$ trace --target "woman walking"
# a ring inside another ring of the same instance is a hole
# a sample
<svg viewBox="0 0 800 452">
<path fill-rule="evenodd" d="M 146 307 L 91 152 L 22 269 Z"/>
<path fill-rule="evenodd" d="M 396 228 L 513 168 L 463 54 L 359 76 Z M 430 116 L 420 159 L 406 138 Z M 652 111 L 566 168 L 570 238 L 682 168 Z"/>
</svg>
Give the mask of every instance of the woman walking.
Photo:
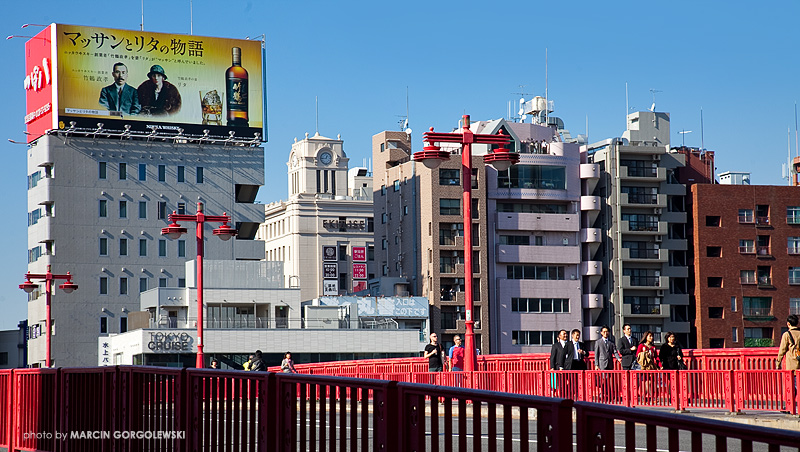
<svg viewBox="0 0 800 452">
<path fill-rule="evenodd" d="M 286 352 L 281 364 L 281 372 L 286 373 L 298 373 L 294 366 L 291 352 Z"/>
<path fill-rule="evenodd" d="M 662 345 L 659 352 L 659 356 L 663 370 L 678 370 L 686 368 L 685 363 L 683 361 L 683 355 L 681 347 L 677 343 L 675 335 L 671 332 L 667 332 L 666 335 L 667 342 Z"/>
</svg>

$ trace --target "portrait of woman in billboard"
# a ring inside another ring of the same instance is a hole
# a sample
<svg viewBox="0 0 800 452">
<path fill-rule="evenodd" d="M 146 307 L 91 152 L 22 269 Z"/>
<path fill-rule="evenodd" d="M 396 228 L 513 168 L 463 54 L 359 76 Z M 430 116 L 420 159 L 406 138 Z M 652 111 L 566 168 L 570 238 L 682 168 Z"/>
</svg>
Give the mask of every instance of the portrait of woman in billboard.
<svg viewBox="0 0 800 452">
<path fill-rule="evenodd" d="M 167 81 L 167 76 L 163 68 L 159 65 L 152 65 L 147 80 L 140 84 L 137 90 L 142 113 L 154 116 L 172 115 L 178 113 L 181 108 L 181 97 L 177 87 Z"/>
</svg>

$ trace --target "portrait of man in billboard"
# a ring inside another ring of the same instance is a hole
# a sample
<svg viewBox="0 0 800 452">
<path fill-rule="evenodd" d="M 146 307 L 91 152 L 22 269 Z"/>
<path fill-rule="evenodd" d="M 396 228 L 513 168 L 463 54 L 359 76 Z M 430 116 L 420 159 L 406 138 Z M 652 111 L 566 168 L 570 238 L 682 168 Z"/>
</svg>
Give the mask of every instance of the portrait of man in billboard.
<svg viewBox="0 0 800 452">
<path fill-rule="evenodd" d="M 152 65 L 147 76 L 149 79 L 140 84 L 137 90 L 140 103 L 142 107 L 142 112 L 154 116 L 172 115 L 178 113 L 181 108 L 181 97 L 178 89 L 172 84 L 167 81 L 167 76 L 161 65 Z"/>
<path fill-rule="evenodd" d="M 124 63 L 118 62 L 112 66 L 112 75 L 114 83 L 103 88 L 100 94 L 99 103 L 105 107 L 110 111 L 120 112 L 129 115 L 136 115 L 141 111 L 141 107 L 137 90 L 126 83 L 128 75 L 128 71 L 127 67 Z"/>
</svg>

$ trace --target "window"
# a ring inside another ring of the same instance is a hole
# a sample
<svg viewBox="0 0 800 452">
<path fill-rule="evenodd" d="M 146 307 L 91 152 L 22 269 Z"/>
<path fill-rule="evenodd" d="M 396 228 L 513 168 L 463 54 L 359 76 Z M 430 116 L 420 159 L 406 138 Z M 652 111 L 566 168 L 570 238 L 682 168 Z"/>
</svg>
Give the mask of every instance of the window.
<svg viewBox="0 0 800 452">
<path fill-rule="evenodd" d="M 742 254 L 755 254 L 755 241 L 748 239 L 740 239 L 739 244 L 739 252 Z"/>
<path fill-rule="evenodd" d="M 661 314 L 661 303 L 659 298 L 646 296 L 623 296 L 623 303 L 630 306 L 631 313 L 635 315 L 644 314 Z"/>
<path fill-rule="evenodd" d="M 456 237 L 463 237 L 463 223 L 440 223 L 439 228 L 439 244 L 442 245 L 451 246 L 456 244 Z"/>
<path fill-rule="evenodd" d="M 756 274 L 755 270 L 740 270 L 740 284 L 756 284 Z"/>
<path fill-rule="evenodd" d="M 739 342 L 738 339 L 738 328 L 736 327 L 732 327 L 732 342 L 735 342 L 733 343 Z"/>
<path fill-rule="evenodd" d="M 461 199 L 455 199 L 441 198 L 440 201 L 440 215 L 461 215 L 461 207 L 460 209 Z"/>
<path fill-rule="evenodd" d="M 387 222 L 388 217 L 387 213 L 382 213 L 381 216 L 381 223 L 384 224 Z"/>
<path fill-rule="evenodd" d="M 752 209 L 739 209 L 738 214 L 738 219 L 739 223 L 744 223 L 749 224 L 754 223 L 754 213 Z"/>
<path fill-rule="evenodd" d="M 768 317 L 772 315 L 771 305 L 772 301 L 772 297 L 743 297 L 743 315 L 746 317 Z"/>
<path fill-rule="evenodd" d="M 108 179 L 107 178 L 107 162 L 98 162 L 98 178 L 102 180 Z"/>
<path fill-rule="evenodd" d="M 167 287 L 167 278 L 159 278 L 159 286 L 160 288 L 164 288 Z"/>
<path fill-rule="evenodd" d="M 127 295 L 128 293 L 128 278 L 126 277 L 121 277 L 119 280 L 119 294 L 122 295 Z"/>
<path fill-rule="evenodd" d="M 708 246 L 707 249 L 707 257 L 721 257 L 721 252 L 722 248 L 719 246 Z"/>
<path fill-rule="evenodd" d="M 499 235 L 499 245 L 521 245 L 525 246 L 530 245 L 530 236 L 506 235 Z"/>
<path fill-rule="evenodd" d="M 197 167 L 196 170 L 196 183 L 200 184 L 204 182 L 204 167 Z"/>
<path fill-rule="evenodd" d="M 721 220 L 719 216 L 706 216 L 706 226 L 709 227 L 720 227 L 721 223 Z"/>
<path fill-rule="evenodd" d="M 787 206 L 787 224 L 800 224 L 800 206 Z"/>
<path fill-rule="evenodd" d="M 472 169 L 471 182 L 471 188 L 474 189 L 478 189 L 478 169 L 474 168 Z"/>
<path fill-rule="evenodd" d="M 479 218 L 479 214 L 478 199 L 472 198 L 471 201 L 471 218 L 473 219 L 477 219 Z"/>
<path fill-rule="evenodd" d="M 788 254 L 793 255 L 800 254 L 800 237 L 787 237 L 787 250 Z"/>
<path fill-rule="evenodd" d="M 382 239 L 382 243 L 381 248 L 382 250 L 386 250 L 388 245 L 388 242 L 386 238 Z"/>
<path fill-rule="evenodd" d="M 165 182 L 166 180 L 166 165 L 158 165 L 158 181 L 161 182 Z"/>
<path fill-rule="evenodd" d="M 724 309 L 721 307 L 709 307 L 708 310 L 708 317 L 712 319 L 722 319 L 723 317 Z"/>
<path fill-rule="evenodd" d="M 722 286 L 722 277 L 708 277 L 707 279 L 708 287 L 715 288 L 723 287 Z"/>
<path fill-rule="evenodd" d="M 637 268 L 623 268 L 623 276 L 628 276 L 630 279 L 630 284 L 633 286 L 642 286 L 655 287 L 660 285 L 660 271 L 656 270 Z"/>
<path fill-rule="evenodd" d="M 512 345 L 552 345 L 557 339 L 558 331 L 512 331 Z"/>
<path fill-rule="evenodd" d="M 565 267 L 561 266 L 553 266 L 513 265 L 509 265 L 507 268 L 507 279 L 524 279 L 547 280 L 564 280 Z"/>
<path fill-rule="evenodd" d="M 790 267 L 789 270 L 789 276 L 788 283 L 791 285 L 800 285 L 800 267 Z"/>
<path fill-rule="evenodd" d="M 121 219 L 127 218 L 127 201 L 119 201 L 119 218 L 123 218 Z"/>
<path fill-rule="evenodd" d="M 103 218 L 107 217 L 107 211 L 108 209 L 107 204 L 107 200 L 99 200 L 99 217 Z"/>
<path fill-rule="evenodd" d="M 186 255 L 186 241 L 184 240 L 178 240 L 178 257 L 185 257 Z"/>
<path fill-rule="evenodd" d="M 100 334 L 108 334 L 108 317 L 103 316 L 101 317 L 100 318 Z"/>
<path fill-rule="evenodd" d="M 339 251 L 338 249 L 339 259 L 341 261 L 347 261 L 347 245 L 339 245 Z"/>
<path fill-rule="evenodd" d="M 395 180 L 393 183 L 393 191 L 396 192 L 400 191 L 400 180 Z"/>
<path fill-rule="evenodd" d="M 526 165 L 518 164 L 512 166 L 506 171 L 498 172 L 498 188 L 516 188 L 539 189 L 553 189 L 566 190 L 566 166 L 560 166 Z"/>
<path fill-rule="evenodd" d="M 168 215 L 167 214 L 167 203 L 165 202 L 158 202 L 158 219 L 163 220 L 163 219 L 167 219 Z"/>
<path fill-rule="evenodd" d="M 710 348 L 724 348 L 724 338 L 710 338 L 709 342 L 710 344 Z"/>
<path fill-rule="evenodd" d="M 126 180 L 127 178 L 127 167 L 126 163 L 125 163 L 120 162 L 118 167 L 119 169 L 119 180 Z"/>
<path fill-rule="evenodd" d="M 756 249 L 756 253 L 761 256 L 767 256 L 771 255 L 770 244 L 770 236 L 766 235 L 757 235 Z"/>
<path fill-rule="evenodd" d="M 178 287 L 181 288 L 185 288 L 186 284 L 186 282 L 185 278 L 178 278 Z"/>
<path fill-rule="evenodd" d="M 789 300 L 789 304 L 790 314 L 800 315 L 800 298 L 790 298 Z"/>
<path fill-rule="evenodd" d="M 403 216 L 408 215 L 409 211 L 409 209 L 407 205 L 405 206 L 403 206 Z"/>
<path fill-rule="evenodd" d="M 164 239 L 159 239 L 159 249 L 158 254 L 159 252 L 159 257 L 167 257 L 167 241 Z"/>
<path fill-rule="evenodd" d="M 102 256 L 107 256 L 108 254 L 108 239 L 104 237 L 99 239 L 99 255 Z"/>
<path fill-rule="evenodd" d="M 381 185 L 380 191 L 382 196 L 386 194 L 386 187 L 385 185 Z"/>
<path fill-rule="evenodd" d="M 145 163 L 140 163 L 138 166 L 138 177 L 139 181 L 146 181 L 146 173 L 147 168 Z"/>
<path fill-rule="evenodd" d="M 737 310 L 737 301 L 735 296 L 733 297 L 731 297 L 731 310 L 732 312 L 736 312 Z"/>
<path fill-rule="evenodd" d="M 186 214 L 186 203 L 184 202 L 179 202 L 177 205 L 177 213 L 180 214 Z"/>
<path fill-rule="evenodd" d="M 569 313 L 569 299 L 563 298 L 512 298 L 511 300 L 512 312 L 535 313 Z"/>
<path fill-rule="evenodd" d="M 367 260 L 370 261 L 374 261 L 375 259 L 375 249 L 374 245 L 368 245 L 367 250 Z"/>
<path fill-rule="evenodd" d="M 140 293 L 145 291 L 148 290 L 148 278 L 144 277 L 143 277 L 139 279 L 139 291 Z"/>
<path fill-rule="evenodd" d="M 769 213 L 769 205 L 757 205 L 755 215 L 756 224 L 762 226 L 769 226 L 770 222 Z"/>
<path fill-rule="evenodd" d="M 138 218 L 141 219 L 146 219 L 147 217 L 147 202 L 145 201 L 139 201 L 138 206 Z"/>
<path fill-rule="evenodd" d="M 100 277 L 99 283 L 99 294 L 104 295 L 108 294 L 108 278 L 106 277 Z"/>
<path fill-rule="evenodd" d="M 120 333 L 124 333 L 127 332 L 128 326 L 127 319 L 128 321 L 127 317 L 121 317 L 120 320 Z"/>
<path fill-rule="evenodd" d="M 183 166 L 178 166 L 177 169 L 177 182 L 185 182 L 185 167 Z"/>
<path fill-rule="evenodd" d="M 147 240 L 145 239 L 139 239 L 139 256 L 144 257 L 148 256 L 147 255 Z"/>
<path fill-rule="evenodd" d="M 439 185 L 452 185 L 456 186 L 460 185 L 460 170 L 456 169 L 449 169 L 439 168 Z"/>
<path fill-rule="evenodd" d="M 773 334 L 773 329 L 769 327 L 744 327 L 744 347 L 768 347 L 773 346 L 772 336 Z"/>
<path fill-rule="evenodd" d="M 119 241 L 119 255 L 122 256 L 127 256 L 128 254 L 128 242 L 127 238 L 120 238 Z"/>
</svg>

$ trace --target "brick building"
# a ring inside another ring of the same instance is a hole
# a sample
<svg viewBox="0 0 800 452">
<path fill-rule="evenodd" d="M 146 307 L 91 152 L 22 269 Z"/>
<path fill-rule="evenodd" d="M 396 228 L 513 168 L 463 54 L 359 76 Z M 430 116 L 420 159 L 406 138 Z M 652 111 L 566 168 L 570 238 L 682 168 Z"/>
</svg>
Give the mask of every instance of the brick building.
<svg viewBox="0 0 800 452">
<path fill-rule="evenodd" d="M 769 186 L 697 184 L 691 187 L 693 227 L 694 269 L 693 303 L 695 308 L 696 343 L 698 348 L 710 348 L 777 345 L 788 315 L 800 313 L 800 188 L 788 186 Z"/>
</svg>

